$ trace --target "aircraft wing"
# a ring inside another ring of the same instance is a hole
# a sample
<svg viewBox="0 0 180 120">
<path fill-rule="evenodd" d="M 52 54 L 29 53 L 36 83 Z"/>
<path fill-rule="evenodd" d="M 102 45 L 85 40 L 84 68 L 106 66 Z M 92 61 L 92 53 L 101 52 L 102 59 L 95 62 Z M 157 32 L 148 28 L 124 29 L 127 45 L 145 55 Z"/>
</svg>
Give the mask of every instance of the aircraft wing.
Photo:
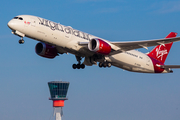
<svg viewBox="0 0 180 120">
<path fill-rule="evenodd" d="M 150 40 L 136 41 L 120 42 L 107 42 L 111 45 L 112 49 L 111 53 L 109 55 L 117 54 L 122 52 L 125 51 L 136 49 L 140 48 L 144 48 L 147 49 L 147 47 L 155 46 L 159 45 L 163 45 L 168 43 L 180 41 L 180 37 L 175 37 L 171 38 L 157 39 Z M 78 42 L 78 44 L 83 46 L 86 47 L 87 47 L 87 46 L 89 42 Z"/>
<path fill-rule="evenodd" d="M 158 39 L 150 40 L 138 41 L 122 42 L 111 42 L 111 44 L 112 44 L 119 47 L 121 51 L 133 50 L 134 49 L 143 48 L 147 49 L 147 47 L 149 47 L 153 46 L 166 44 L 168 43 L 180 41 L 180 37 L 175 37 L 173 38 Z"/>
</svg>

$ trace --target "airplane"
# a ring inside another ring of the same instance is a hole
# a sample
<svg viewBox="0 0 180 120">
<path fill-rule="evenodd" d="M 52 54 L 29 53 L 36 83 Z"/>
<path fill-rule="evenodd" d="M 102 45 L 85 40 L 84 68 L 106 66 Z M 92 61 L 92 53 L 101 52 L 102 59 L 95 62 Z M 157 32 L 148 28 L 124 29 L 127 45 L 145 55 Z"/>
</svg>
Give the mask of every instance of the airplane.
<svg viewBox="0 0 180 120">
<path fill-rule="evenodd" d="M 129 71 L 133 72 L 148 73 L 173 73 L 172 68 L 180 68 L 180 65 L 165 65 L 164 63 L 170 50 L 173 43 L 174 42 L 180 41 L 180 37 L 176 37 L 178 33 L 172 32 L 163 39 L 159 39 L 139 41 L 117 42 L 112 42 L 89 34 L 75 29 L 70 26 L 65 26 L 59 23 L 54 22 L 40 17 L 29 15 L 18 15 L 9 21 L 7 25 L 11 29 L 13 34 L 20 37 L 19 43 L 22 44 L 24 43 L 24 37 L 26 37 L 39 41 L 35 47 L 35 51 L 39 56 L 47 58 L 52 59 L 60 54 L 69 53 L 73 54 L 76 58 L 78 63 L 72 65 L 73 69 L 83 69 L 87 66 L 97 65 L 98 62 L 100 68 L 105 67 L 103 68 L 114 66 Z M 143 53 L 134 49 L 151 47 L 152 46 L 156 46 L 148 53 Z M 81 61 L 84 57 L 84 61 L 82 64 Z"/>
</svg>

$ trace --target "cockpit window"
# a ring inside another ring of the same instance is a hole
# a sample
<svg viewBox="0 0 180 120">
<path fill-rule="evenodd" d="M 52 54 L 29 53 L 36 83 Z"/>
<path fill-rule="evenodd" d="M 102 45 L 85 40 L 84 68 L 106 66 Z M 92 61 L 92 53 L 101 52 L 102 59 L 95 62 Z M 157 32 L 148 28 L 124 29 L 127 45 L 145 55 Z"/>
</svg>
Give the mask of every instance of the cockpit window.
<svg viewBox="0 0 180 120">
<path fill-rule="evenodd" d="M 18 17 L 14 17 L 13 19 L 18 19 Z"/>
<path fill-rule="evenodd" d="M 23 20 L 23 18 L 19 17 L 19 20 Z"/>
<path fill-rule="evenodd" d="M 15 17 L 12 19 L 16 19 L 23 20 L 23 18 L 21 17 Z"/>
</svg>

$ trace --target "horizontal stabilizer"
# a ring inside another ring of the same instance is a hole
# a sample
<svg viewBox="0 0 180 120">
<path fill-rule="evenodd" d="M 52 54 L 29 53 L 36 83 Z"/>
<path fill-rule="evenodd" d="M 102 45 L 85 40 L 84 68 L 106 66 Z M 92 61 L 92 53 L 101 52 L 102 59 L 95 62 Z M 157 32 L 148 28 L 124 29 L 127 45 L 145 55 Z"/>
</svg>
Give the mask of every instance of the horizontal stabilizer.
<svg viewBox="0 0 180 120">
<path fill-rule="evenodd" d="M 180 65 L 159 65 L 160 68 L 164 68 L 165 69 L 170 68 L 174 69 L 172 68 L 180 68 Z"/>
</svg>

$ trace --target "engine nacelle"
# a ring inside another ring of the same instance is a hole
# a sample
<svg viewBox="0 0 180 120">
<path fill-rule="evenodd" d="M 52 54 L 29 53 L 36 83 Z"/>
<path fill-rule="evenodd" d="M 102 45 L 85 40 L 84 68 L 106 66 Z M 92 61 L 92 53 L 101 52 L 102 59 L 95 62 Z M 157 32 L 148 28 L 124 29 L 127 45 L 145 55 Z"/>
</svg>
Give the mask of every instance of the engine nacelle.
<svg viewBox="0 0 180 120">
<path fill-rule="evenodd" d="M 43 57 L 52 59 L 56 57 L 58 54 L 57 49 L 53 46 L 46 44 L 42 42 L 41 42 L 37 43 L 37 44 L 35 48 L 36 53 L 40 56 Z"/>
<path fill-rule="evenodd" d="M 111 46 L 109 44 L 104 41 L 100 39 L 91 39 L 89 43 L 88 44 L 88 49 L 91 51 L 105 55 L 108 55 L 111 51 Z"/>
</svg>

